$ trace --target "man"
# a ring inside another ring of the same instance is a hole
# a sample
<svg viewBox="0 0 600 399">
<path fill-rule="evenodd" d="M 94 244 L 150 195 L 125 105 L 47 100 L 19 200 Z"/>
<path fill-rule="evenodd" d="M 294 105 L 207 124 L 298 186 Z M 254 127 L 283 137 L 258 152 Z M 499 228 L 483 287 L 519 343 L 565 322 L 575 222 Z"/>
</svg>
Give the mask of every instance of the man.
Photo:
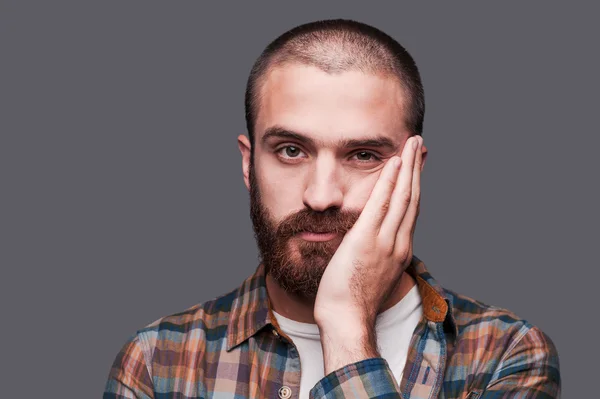
<svg viewBox="0 0 600 399">
<path fill-rule="evenodd" d="M 508 311 L 486 305 L 442 288 L 427 271 L 423 262 L 413 255 L 412 243 L 419 207 L 420 175 L 428 153 L 421 137 L 424 111 L 423 89 L 415 62 L 402 46 L 375 28 L 350 20 L 331 20 L 304 24 L 280 36 L 264 50 L 251 71 L 246 93 L 247 136 L 238 136 L 245 183 L 251 194 L 251 216 L 262 262 L 243 284 L 226 295 L 160 319 L 133 334 L 116 357 L 106 385 L 104 398 L 435 398 L 556 398 L 560 393 L 559 359 L 553 343 L 542 331 Z"/>
</svg>

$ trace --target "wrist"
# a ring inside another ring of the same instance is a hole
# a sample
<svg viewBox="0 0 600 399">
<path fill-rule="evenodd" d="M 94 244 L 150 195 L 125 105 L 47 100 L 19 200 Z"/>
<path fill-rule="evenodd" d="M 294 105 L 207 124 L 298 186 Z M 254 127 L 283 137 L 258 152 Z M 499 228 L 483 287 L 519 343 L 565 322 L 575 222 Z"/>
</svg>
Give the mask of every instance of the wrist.
<svg viewBox="0 0 600 399">
<path fill-rule="evenodd" d="M 359 310 L 351 309 L 345 307 L 341 309 L 330 309 L 318 311 L 315 310 L 314 315 L 315 322 L 320 329 L 331 330 L 347 330 L 358 331 L 359 327 L 366 331 L 375 325 L 375 318 L 369 317 L 366 313 Z"/>
<path fill-rule="evenodd" d="M 324 338 L 328 338 L 330 342 L 338 344 L 348 348 L 359 347 L 363 347 L 367 346 L 376 348 L 377 342 L 375 328 L 370 326 L 364 325 L 364 323 L 334 322 L 330 323 L 324 323 L 318 324 L 322 346 Z"/>
<path fill-rule="evenodd" d="M 324 359 L 324 363 L 325 375 L 329 373 L 350 364 L 370 358 L 380 357 L 377 347 L 375 327 L 361 323 L 349 323 L 348 320 L 342 320 L 338 319 L 338 322 L 323 323 L 319 324 L 320 333 Z"/>
</svg>

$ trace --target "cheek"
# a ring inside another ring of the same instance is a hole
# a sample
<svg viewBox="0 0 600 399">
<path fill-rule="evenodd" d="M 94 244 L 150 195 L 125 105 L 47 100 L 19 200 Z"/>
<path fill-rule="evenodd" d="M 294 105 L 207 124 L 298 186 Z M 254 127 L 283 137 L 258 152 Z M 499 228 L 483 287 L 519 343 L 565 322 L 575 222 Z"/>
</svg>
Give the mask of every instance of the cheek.
<svg viewBox="0 0 600 399">
<path fill-rule="evenodd" d="M 352 209 L 357 209 L 362 210 L 366 204 L 374 187 L 380 173 L 375 173 L 367 176 L 360 176 L 360 178 L 352 179 L 351 180 L 348 185 L 348 189 L 344 199 L 344 207 Z"/>
<path fill-rule="evenodd" d="M 263 164 L 261 171 L 259 185 L 261 190 L 262 202 L 276 220 L 280 220 L 289 214 L 304 208 L 303 199 L 303 178 L 301 173 L 297 170 L 282 168 L 275 165 Z"/>
</svg>

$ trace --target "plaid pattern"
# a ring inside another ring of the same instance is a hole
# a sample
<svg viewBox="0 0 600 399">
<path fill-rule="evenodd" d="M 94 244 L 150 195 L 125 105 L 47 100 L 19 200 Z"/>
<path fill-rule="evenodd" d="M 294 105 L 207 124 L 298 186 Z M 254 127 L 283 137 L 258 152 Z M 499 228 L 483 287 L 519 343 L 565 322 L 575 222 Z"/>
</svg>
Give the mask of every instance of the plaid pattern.
<svg viewBox="0 0 600 399">
<path fill-rule="evenodd" d="M 423 316 L 414 332 L 402 380 L 398 384 L 384 358 L 366 359 L 334 371 L 319 381 L 310 392 L 311 398 L 444 398 L 477 399 L 508 398 L 560 398 L 560 380 L 558 354 L 552 341 L 541 330 L 506 310 L 490 306 L 445 289 L 438 285 L 418 257 L 414 257 L 407 271 L 416 279 L 422 300 Z M 297 350 L 280 329 L 271 311 L 266 290 L 263 264 L 241 286 L 228 294 L 192 307 L 182 312 L 161 318 L 132 335 L 115 358 L 105 387 L 104 398 L 177 398 L 181 399 L 204 398 L 298 398 L 300 379 L 300 361 Z"/>
</svg>

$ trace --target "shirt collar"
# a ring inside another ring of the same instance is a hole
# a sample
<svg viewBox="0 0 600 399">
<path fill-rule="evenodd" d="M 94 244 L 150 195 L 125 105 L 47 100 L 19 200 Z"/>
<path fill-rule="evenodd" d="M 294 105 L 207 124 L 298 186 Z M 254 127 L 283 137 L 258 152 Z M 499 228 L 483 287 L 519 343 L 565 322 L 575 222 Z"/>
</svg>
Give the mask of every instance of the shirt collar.
<svg viewBox="0 0 600 399">
<path fill-rule="evenodd" d="M 269 325 L 277 326 L 276 318 L 274 317 L 267 292 L 264 266 L 261 262 L 253 274 L 244 281 L 235 293 L 229 317 L 227 332 L 227 351 L 229 351 Z M 423 315 L 426 320 L 438 323 L 447 322 L 452 333 L 456 336 L 457 330 L 452 311 L 451 298 L 446 292 L 433 278 L 426 268 L 425 264 L 414 255 L 412 261 L 406 271 L 416 280 L 422 301 Z"/>
</svg>

